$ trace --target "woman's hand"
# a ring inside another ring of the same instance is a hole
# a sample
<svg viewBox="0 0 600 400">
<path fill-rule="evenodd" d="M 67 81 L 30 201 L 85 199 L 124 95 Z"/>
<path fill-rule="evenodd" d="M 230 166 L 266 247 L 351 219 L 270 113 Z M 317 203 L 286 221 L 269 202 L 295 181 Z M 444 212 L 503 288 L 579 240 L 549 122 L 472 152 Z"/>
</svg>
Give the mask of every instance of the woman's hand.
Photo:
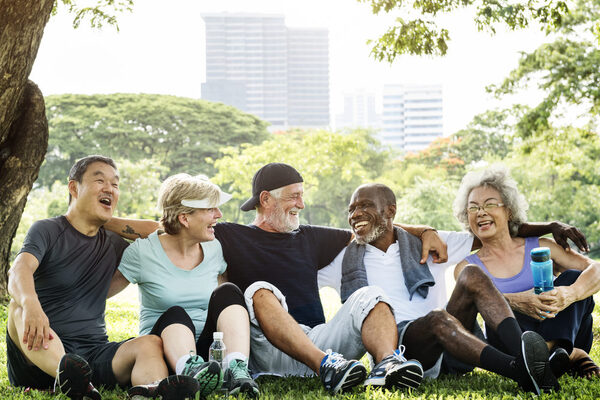
<svg viewBox="0 0 600 400">
<path fill-rule="evenodd" d="M 532 289 L 528 291 L 517 293 L 508 293 L 504 294 L 511 308 L 514 310 L 538 320 L 543 320 L 547 318 L 554 318 L 559 310 L 557 307 L 551 304 L 547 304 L 540 296 L 535 294 Z M 550 295 L 545 298 L 549 300 L 554 297 Z"/>
<path fill-rule="evenodd" d="M 555 308 L 557 313 L 565 309 L 575 301 L 569 286 L 558 286 L 552 290 L 545 292 L 541 293 L 538 297 L 544 304 Z"/>
</svg>

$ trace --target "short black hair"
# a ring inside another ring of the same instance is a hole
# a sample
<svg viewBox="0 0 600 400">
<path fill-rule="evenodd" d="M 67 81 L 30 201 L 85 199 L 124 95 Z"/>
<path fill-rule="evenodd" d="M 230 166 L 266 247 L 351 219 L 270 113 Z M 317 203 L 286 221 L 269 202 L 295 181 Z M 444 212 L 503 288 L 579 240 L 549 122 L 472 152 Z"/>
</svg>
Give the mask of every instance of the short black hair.
<svg viewBox="0 0 600 400">
<path fill-rule="evenodd" d="M 70 169 L 68 179 L 69 181 L 73 180 L 80 183 L 82 182 L 82 178 L 90 164 L 97 162 L 101 162 L 106 164 L 117 170 L 117 167 L 114 161 L 110 158 L 105 156 L 99 155 L 89 155 L 77 161 Z M 71 204 L 72 197 L 69 192 L 69 199 L 68 204 Z"/>
</svg>

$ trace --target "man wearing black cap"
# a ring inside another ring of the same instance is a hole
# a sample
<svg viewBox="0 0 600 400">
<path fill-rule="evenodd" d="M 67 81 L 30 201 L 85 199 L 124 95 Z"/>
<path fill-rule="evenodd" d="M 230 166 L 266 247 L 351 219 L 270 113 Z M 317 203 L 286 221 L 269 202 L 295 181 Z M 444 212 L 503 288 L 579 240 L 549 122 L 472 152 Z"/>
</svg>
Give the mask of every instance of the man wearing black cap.
<svg viewBox="0 0 600 400">
<path fill-rule="evenodd" d="M 257 371 L 293 375 L 319 374 L 326 388 L 333 393 L 362 383 L 366 377 L 366 369 L 358 360 L 367 349 L 374 357 L 376 362 L 383 362 L 388 378 L 381 383 L 387 386 L 418 386 L 422 378 L 422 368 L 418 362 L 404 360 L 397 352 L 397 330 L 387 298 L 378 288 L 367 287 L 350 297 L 331 322 L 326 323 L 319 296 L 316 274 L 346 246 L 351 238 L 351 232 L 344 230 L 299 224 L 299 212 L 304 208 L 302 177 L 293 167 L 282 163 L 272 163 L 264 166 L 254 175 L 252 197 L 241 206 L 242 211 L 256 210 L 256 216 L 252 225 L 220 224 L 217 228 L 217 237 L 221 241 L 228 266 L 228 279 L 244 289 L 252 323 L 252 368 Z M 334 349 L 340 353 L 324 353 L 324 349 Z"/>
<path fill-rule="evenodd" d="M 332 320 L 326 323 L 318 290 L 317 271 L 329 264 L 351 239 L 351 232 L 346 230 L 299 224 L 299 212 L 304 208 L 302 177 L 293 167 L 282 163 L 271 163 L 262 167 L 254 176 L 252 196 L 240 208 L 245 211 L 256 209 L 256 216 L 252 224 L 219 223 L 215 227 L 215 235 L 221 243 L 228 266 L 226 277 L 244 291 L 251 319 L 251 353 L 250 364 L 254 372 L 278 373 L 284 375 L 306 375 L 319 374 L 326 389 L 333 393 L 362 383 L 366 377 L 366 368 L 357 360 L 367 351 L 372 354 L 385 376 L 375 384 L 389 387 L 396 386 L 417 387 L 421 382 L 423 370 L 418 362 L 405 360 L 399 352 L 396 324 L 385 294 L 377 287 L 365 287 L 355 292 L 345 303 Z M 143 224 L 123 220 L 111 222 L 109 228 L 121 233 L 132 233 L 131 225 L 138 232 L 150 232 L 157 227 L 148 221 Z M 425 228 L 416 228 L 411 232 L 424 237 L 436 236 Z M 341 353 L 327 352 L 323 349 L 334 349 Z M 423 244 L 425 254 L 430 246 Z"/>
</svg>

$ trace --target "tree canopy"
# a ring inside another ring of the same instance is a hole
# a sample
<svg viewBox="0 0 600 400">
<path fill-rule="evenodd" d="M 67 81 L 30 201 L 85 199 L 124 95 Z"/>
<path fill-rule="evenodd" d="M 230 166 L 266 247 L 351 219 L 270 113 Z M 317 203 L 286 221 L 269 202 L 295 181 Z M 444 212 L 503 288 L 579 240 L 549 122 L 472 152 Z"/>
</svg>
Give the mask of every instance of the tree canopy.
<svg viewBox="0 0 600 400">
<path fill-rule="evenodd" d="M 46 97 L 46 105 L 50 136 L 45 162 L 41 169 L 38 184 L 49 187 L 57 180 L 64 181 L 65 173 L 76 160 L 86 155 L 97 153 L 121 159 L 125 154 L 129 161 L 135 162 L 148 158 L 159 161 L 166 169 L 166 175 L 180 172 L 213 174 L 212 167 L 206 163 L 206 158 L 218 158 L 222 147 L 239 145 L 243 143 L 260 143 L 270 135 L 266 129 L 267 123 L 254 116 L 223 104 L 173 96 L 140 94 L 78 95 L 68 94 Z"/>
</svg>

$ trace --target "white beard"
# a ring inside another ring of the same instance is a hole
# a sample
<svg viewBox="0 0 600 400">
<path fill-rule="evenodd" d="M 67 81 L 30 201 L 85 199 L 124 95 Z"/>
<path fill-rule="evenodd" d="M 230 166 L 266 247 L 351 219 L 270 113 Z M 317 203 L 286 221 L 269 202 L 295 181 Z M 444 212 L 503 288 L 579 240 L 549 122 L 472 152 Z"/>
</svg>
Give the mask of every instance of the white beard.
<svg viewBox="0 0 600 400">
<path fill-rule="evenodd" d="M 273 212 L 266 217 L 266 222 L 274 229 L 278 232 L 284 233 L 288 233 L 293 231 L 299 228 L 299 215 L 293 216 L 285 212 L 277 201 L 277 206 Z M 299 212 L 299 209 L 293 208 L 291 211 Z"/>
</svg>

